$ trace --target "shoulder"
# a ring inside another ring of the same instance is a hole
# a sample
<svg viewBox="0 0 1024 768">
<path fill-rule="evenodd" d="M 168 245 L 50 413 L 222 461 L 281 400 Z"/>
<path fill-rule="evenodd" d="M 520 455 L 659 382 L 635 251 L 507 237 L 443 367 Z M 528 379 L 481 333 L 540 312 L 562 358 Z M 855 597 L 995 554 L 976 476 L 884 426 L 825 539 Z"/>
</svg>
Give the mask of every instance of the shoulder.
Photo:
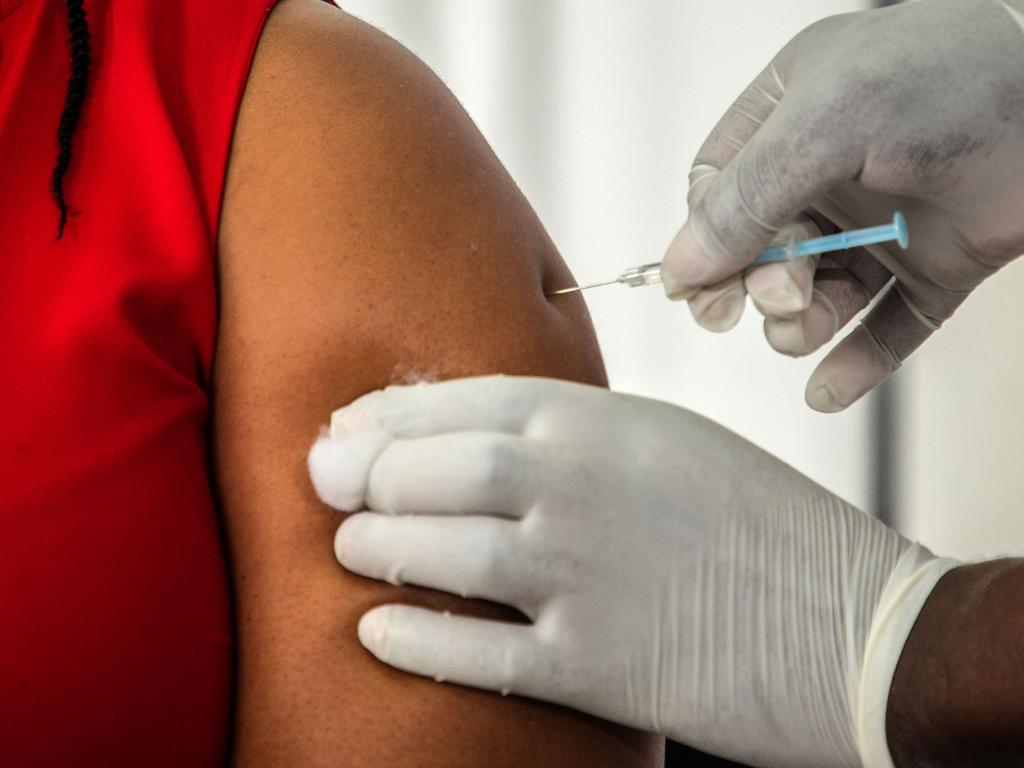
<svg viewBox="0 0 1024 768">
<path fill-rule="evenodd" d="M 370 75 L 376 65 L 402 57 L 403 48 L 382 32 L 323 0 L 279 0 L 267 19 L 258 46 L 249 88 L 269 85 L 288 74 L 310 77 L 313 85 L 320 82 L 318 77 L 333 77 L 340 65 L 363 77 Z M 269 82 L 264 82 L 263 73 L 272 73 Z"/>
<path fill-rule="evenodd" d="M 337 243 L 340 229 L 353 226 L 366 230 L 393 226 L 403 210 L 420 218 L 452 209 L 481 193 L 481 187 L 506 184 L 504 170 L 457 100 L 431 70 L 404 47 L 375 28 L 319 0 L 282 0 L 271 14 L 258 45 L 238 113 L 227 172 L 220 240 L 240 239 L 268 214 L 316 219 L 321 226 L 306 230 L 306 237 L 319 233 Z"/>
<path fill-rule="evenodd" d="M 306 130 L 313 131 L 331 128 L 331 137 L 340 140 L 369 128 L 375 136 L 398 131 L 404 126 L 421 130 L 425 123 L 424 106 L 457 103 L 447 89 L 424 63 L 385 33 L 321 0 L 281 0 L 268 18 L 257 47 L 238 118 L 239 127 L 249 131 L 243 138 L 264 135 L 270 140 Z"/>
</svg>

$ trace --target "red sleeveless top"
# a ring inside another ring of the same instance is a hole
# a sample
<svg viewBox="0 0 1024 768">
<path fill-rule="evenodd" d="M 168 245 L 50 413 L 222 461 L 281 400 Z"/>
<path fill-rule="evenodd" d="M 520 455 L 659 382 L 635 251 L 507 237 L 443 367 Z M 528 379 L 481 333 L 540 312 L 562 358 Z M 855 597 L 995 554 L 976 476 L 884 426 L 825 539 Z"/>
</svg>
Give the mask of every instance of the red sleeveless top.
<svg viewBox="0 0 1024 768">
<path fill-rule="evenodd" d="M 0 0 L 0 766 L 223 766 L 230 730 L 232 635 L 227 573 L 208 468 L 207 423 L 217 312 L 215 269 L 219 209 L 235 118 L 261 28 L 276 0 L 84 0 L 93 51 L 89 80 L 64 189 L 70 212 L 62 241 L 55 240 L 60 215 L 48 189 L 70 66 L 66 11 L 62 0 Z"/>
</svg>

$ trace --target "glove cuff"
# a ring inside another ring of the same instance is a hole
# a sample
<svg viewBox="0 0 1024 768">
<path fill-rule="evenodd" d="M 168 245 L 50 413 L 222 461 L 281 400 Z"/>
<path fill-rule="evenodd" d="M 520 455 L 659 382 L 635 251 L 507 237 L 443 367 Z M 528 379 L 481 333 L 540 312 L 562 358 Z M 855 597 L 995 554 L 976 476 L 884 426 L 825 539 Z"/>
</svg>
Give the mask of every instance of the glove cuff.
<svg viewBox="0 0 1024 768">
<path fill-rule="evenodd" d="M 858 698 L 853 709 L 858 747 L 863 765 L 869 768 L 894 768 L 886 737 L 886 710 L 893 677 L 904 646 L 925 602 L 941 577 L 950 570 L 962 564 L 957 560 L 936 557 L 921 544 L 913 544 L 899 559 L 884 588 L 874 615 L 866 644 Z"/>
<path fill-rule="evenodd" d="M 999 2 L 1011 17 L 1011 18 L 1024 32 L 1024 4 L 1019 0 L 1017 0 L 1012 4 L 1006 0 L 999 0 Z"/>
</svg>

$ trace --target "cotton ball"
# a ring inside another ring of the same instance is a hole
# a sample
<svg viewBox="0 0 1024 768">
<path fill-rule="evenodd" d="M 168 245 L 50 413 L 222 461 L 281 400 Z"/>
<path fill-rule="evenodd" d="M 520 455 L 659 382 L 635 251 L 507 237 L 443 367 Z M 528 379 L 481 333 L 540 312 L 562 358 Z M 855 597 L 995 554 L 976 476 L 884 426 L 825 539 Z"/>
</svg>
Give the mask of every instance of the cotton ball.
<svg viewBox="0 0 1024 768">
<path fill-rule="evenodd" d="M 350 404 L 331 413 L 330 435 L 337 439 L 352 433 L 369 428 L 373 424 L 376 407 L 383 394 L 382 390 L 376 390 L 360 397 Z"/>
<path fill-rule="evenodd" d="M 428 383 L 438 383 L 441 379 L 441 371 L 427 370 L 407 367 L 400 363 L 396 365 L 392 372 L 391 381 L 391 386 L 407 386 L 418 385 Z"/>
<path fill-rule="evenodd" d="M 371 428 L 337 437 L 322 435 L 313 445 L 308 456 L 309 473 L 319 498 L 330 506 L 343 511 L 354 512 L 364 508 L 371 466 L 392 438 L 381 429 Z"/>
</svg>

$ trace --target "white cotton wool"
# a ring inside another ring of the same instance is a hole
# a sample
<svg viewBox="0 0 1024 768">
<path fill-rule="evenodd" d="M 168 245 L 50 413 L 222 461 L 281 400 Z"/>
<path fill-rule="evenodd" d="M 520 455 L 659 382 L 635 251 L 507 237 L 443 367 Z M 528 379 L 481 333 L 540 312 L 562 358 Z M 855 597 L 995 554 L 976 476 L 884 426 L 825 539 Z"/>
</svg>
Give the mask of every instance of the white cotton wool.
<svg viewBox="0 0 1024 768">
<path fill-rule="evenodd" d="M 391 386 L 401 386 L 418 385 L 426 383 L 435 383 L 442 380 L 441 372 L 428 369 L 419 369 L 412 367 L 408 367 L 403 364 L 397 364 L 392 372 L 391 379 Z"/>
<path fill-rule="evenodd" d="M 383 430 L 371 427 L 354 433 L 343 433 L 337 436 L 322 434 L 313 445 L 308 456 L 308 465 L 311 478 L 319 498 L 331 507 L 348 512 L 358 511 L 364 508 L 370 471 L 375 460 L 391 440 L 391 436 Z"/>
<path fill-rule="evenodd" d="M 340 438 L 358 430 L 364 429 L 370 425 L 377 402 L 384 393 L 380 390 L 376 390 L 360 397 L 347 406 L 338 409 L 331 413 L 330 428 L 330 436 L 335 439 Z"/>
</svg>

